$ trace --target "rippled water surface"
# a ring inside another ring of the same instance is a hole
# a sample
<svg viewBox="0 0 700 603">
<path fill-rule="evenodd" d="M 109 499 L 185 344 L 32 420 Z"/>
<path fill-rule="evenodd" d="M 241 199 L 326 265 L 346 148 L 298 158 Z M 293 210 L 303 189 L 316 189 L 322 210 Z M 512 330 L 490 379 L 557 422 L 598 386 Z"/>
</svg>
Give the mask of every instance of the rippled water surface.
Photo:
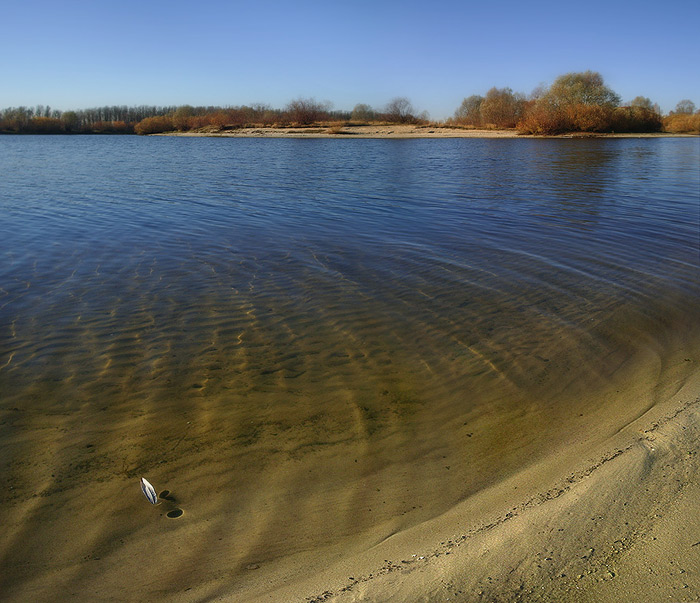
<svg viewBox="0 0 700 603">
<path fill-rule="evenodd" d="M 240 564 L 293 549 L 284 533 L 295 523 L 294 546 L 301 549 L 402 516 L 407 524 L 431 517 L 522 461 L 522 445 L 504 445 L 524 425 L 554 423 L 587 410 L 577 406 L 577 393 L 601 386 L 638 350 L 697 323 L 699 154 L 698 139 L 534 140 L 294 140 L 0 136 L 0 411 L 0 438 L 13 443 L 2 459 L 10 501 L 40 492 L 45 496 L 91 482 L 165 473 L 173 490 L 189 481 L 208 483 L 212 517 L 219 504 L 236 528 Z M 77 438 L 87 457 L 78 459 L 61 436 Z M 196 516 L 197 499 L 191 494 L 182 520 Z M 249 523 L 263 507 L 266 520 Z M 333 513 L 319 509 L 320 494 Z"/>
</svg>

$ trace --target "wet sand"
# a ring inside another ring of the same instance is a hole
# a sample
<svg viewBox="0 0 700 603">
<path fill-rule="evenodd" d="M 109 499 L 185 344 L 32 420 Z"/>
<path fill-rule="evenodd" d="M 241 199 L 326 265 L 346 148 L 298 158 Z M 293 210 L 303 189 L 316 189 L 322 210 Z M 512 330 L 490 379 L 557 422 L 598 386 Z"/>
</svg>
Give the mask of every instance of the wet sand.
<svg viewBox="0 0 700 603">
<path fill-rule="evenodd" d="M 417 527 L 412 534 L 401 534 L 375 558 L 374 571 L 346 581 L 339 590 L 320 592 L 314 600 L 353 601 L 602 601 L 696 601 L 700 592 L 700 507 L 700 488 L 694 478 L 700 468 L 697 442 L 700 435 L 700 405 L 697 376 L 686 383 L 667 403 L 648 412 L 596 447 L 597 459 L 590 449 L 575 459 L 575 446 L 512 476 L 451 510 L 431 524 Z M 556 473 L 564 468 L 565 459 L 570 463 L 568 473 Z M 516 491 L 527 492 L 526 498 L 518 498 Z"/>
</svg>

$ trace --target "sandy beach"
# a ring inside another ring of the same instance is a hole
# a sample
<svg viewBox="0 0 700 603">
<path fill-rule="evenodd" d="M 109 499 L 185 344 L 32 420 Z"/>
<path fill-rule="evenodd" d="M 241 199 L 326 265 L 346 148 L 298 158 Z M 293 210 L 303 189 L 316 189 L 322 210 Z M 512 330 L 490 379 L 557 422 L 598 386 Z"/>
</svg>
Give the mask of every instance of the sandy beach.
<svg viewBox="0 0 700 603">
<path fill-rule="evenodd" d="M 162 135 L 173 136 L 204 136 L 227 137 L 260 138 L 393 138 L 397 139 L 412 138 L 514 138 L 519 136 L 515 130 L 495 130 L 455 128 L 432 126 L 406 125 L 344 125 L 340 126 L 276 127 L 241 128 L 219 131 L 212 129 L 199 131 L 166 133 Z"/>
<path fill-rule="evenodd" d="M 545 137 L 520 134 L 515 130 L 472 129 L 438 126 L 410 125 L 345 125 L 335 126 L 287 127 L 289 128 L 272 127 L 242 128 L 226 130 L 205 129 L 200 131 L 176 132 L 156 135 L 160 136 L 268 138 L 344 138 L 373 139 L 456 138 L 543 138 Z M 660 133 L 613 134 L 576 133 L 574 134 L 557 136 L 557 138 L 575 137 L 580 138 L 596 137 L 611 138 L 647 138 L 687 136 L 693 135 L 684 135 Z"/>
</svg>

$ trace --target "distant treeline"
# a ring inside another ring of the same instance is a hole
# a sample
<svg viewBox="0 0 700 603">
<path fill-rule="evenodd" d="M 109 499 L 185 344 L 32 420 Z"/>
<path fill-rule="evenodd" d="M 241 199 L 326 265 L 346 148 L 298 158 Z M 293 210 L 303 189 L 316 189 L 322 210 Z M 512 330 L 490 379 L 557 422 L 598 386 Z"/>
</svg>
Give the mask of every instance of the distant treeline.
<svg viewBox="0 0 700 603">
<path fill-rule="evenodd" d="M 299 99 L 289 103 L 285 109 L 274 109 L 266 105 L 231 107 L 207 106 L 110 106 L 74 111 L 58 111 L 48 106 L 26 107 L 12 107 L 0 111 L 0 133 L 31 134 L 146 134 L 176 130 L 183 131 L 211 127 L 222 129 L 247 125 L 305 125 L 321 121 L 341 121 L 350 119 L 350 112 L 333 111 L 328 103 L 318 103 L 311 99 Z"/>
<path fill-rule="evenodd" d="M 59 111 L 47 106 L 40 105 L 34 108 L 28 107 L 8 108 L 0 111 L 0 132 L 7 133 L 51 134 L 103 133 L 134 134 L 134 125 L 148 117 L 173 113 L 178 107 L 158 106 L 140 106 L 136 107 L 118 106 L 110 106 L 74 111 Z"/>
<path fill-rule="evenodd" d="M 40 105 L 35 108 L 20 107 L 0 110 L 0 133 L 37 134 L 150 134 L 174 131 L 217 131 L 246 127 L 287 126 L 306 126 L 316 124 L 383 123 L 428 123 L 428 114 L 416 112 L 408 98 L 396 97 L 379 111 L 366 104 L 357 104 L 351 112 L 333 110 L 330 104 L 302 98 L 291 101 L 281 110 L 265 105 L 227 107 L 209 106 L 111 106 L 75 111 L 59 111 Z M 521 133 L 546 135 L 570 132 L 645 132 L 700 133 L 700 114 L 691 100 L 683 100 L 666 116 L 662 115 L 659 107 L 648 98 L 639 96 L 624 105 L 619 95 L 608 87 L 599 73 L 588 71 L 566 74 L 557 78 L 551 86 L 538 88 L 528 97 L 509 88 L 491 88 L 484 96 L 474 95 L 465 98 L 446 125 L 465 128 L 516 129 Z"/>
</svg>

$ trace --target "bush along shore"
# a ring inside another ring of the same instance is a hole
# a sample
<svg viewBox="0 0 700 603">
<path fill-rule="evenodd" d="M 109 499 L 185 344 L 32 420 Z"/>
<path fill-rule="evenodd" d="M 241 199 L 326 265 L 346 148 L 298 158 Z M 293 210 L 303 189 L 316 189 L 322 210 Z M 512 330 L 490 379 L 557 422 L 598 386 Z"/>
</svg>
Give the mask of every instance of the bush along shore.
<svg viewBox="0 0 700 603">
<path fill-rule="evenodd" d="M 427 113 L 416 111 L 408 98 L 396 97 L 379 111 L 366 104 L 357 104 L 352 111 L 333 110 L 330 103 L 304 98 L 293 100 L 280 110 L 263 104 L 230 107 L 154 106 L 111 106 L 73 111 L 60 111 L 41 105 L 34 108 L 17 107 L 0 110 L 0 133 L 11 134 L 138 134 L 143 135 L 173 132 L 212 133 L 254 128 L 324 127 L 323 133 L 339 134 L 350 125 L 407 125 L 486 130 L 511 130 L 521 134 L 538 135 L 629 133 L 678 133 L 700 134 L 700 111 L 690 99 L 681 100 L 673 110 L 666 115 L 648 97 L 638 96 L 627 103 L 622 103 L 620 96 L 608 87 L 599 73 L 588 71 L 561 75 L 549 87 L 538 87 L 528 96 L 513 91 L 509 88 L 492 88 L 483 95 L 473 95 L 465 98 L 452 117 L 443 122 L 430 122 Z"/>
</svg>

